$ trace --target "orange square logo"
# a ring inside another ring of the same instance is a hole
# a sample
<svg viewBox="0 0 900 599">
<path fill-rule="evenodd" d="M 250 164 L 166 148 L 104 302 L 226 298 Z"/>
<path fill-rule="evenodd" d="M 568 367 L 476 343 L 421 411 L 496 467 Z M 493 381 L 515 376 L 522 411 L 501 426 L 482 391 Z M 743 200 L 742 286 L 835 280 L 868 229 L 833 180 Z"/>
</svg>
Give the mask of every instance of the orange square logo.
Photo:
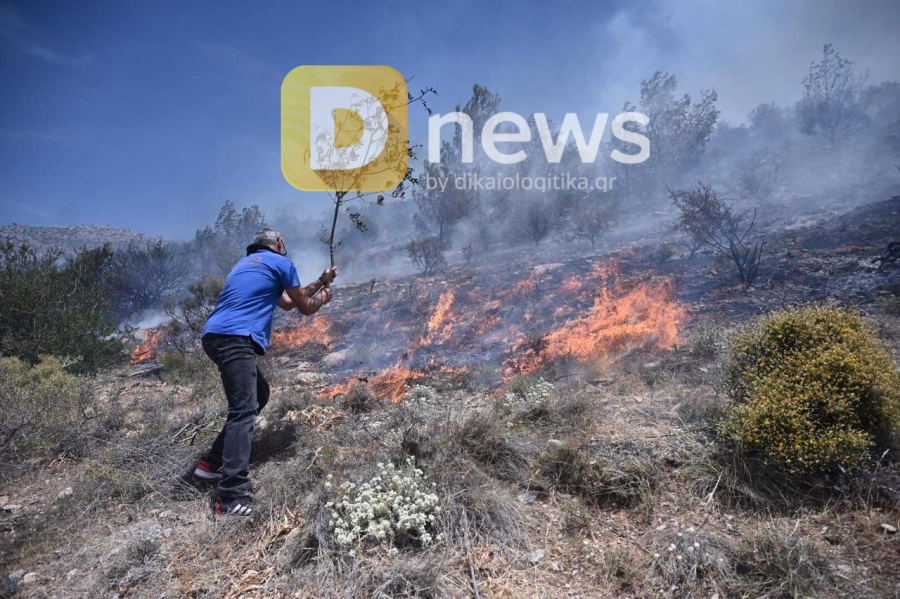
<svg viewBox="0 0 900 599">
<path fill-rule="evenodd" d="M 405 177 L 408 163 L 407 86 L 401 74 L 389 66 L 307 66 L 296 67 L 284 78 L 281 91 L 281 164 L 284 177 L 292 186 L 305 191 L 326 191 L 347 193 L 384 191 L 396 187 Z"/>
</svg>

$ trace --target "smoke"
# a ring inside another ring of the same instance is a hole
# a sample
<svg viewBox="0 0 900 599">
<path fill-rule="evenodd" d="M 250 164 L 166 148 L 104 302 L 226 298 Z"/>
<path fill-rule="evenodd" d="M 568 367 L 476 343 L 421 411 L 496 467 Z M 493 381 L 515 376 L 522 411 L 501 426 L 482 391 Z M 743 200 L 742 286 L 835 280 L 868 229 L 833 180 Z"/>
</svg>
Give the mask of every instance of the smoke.
<svg viewBox="0 0 900 599">
<path fill-rule="evenodd" d="M 169 321 L 170 319 L 163 309 L 157 308 L 150 308 L 134 315 L 125 320 L 121 325 L 123 327 L 134 327 L 140 329 L 148 329 L 155 328 Z"/>
<path fill-rule="evenodd" d="M 862 70 L 869 69 L 871 82 L 900 79 L 900 65 L 894 58 L 900 54 L 900 39 L 895 33 L 895 25 L 900 17 L 900 5 L 891 0 L 876 0 L 862 4 L 847 2 L 818 2 L 814 0 L 723 3 L 707 0 L 684 2 L 661 0 L 651 4 L 630 5 L 596 28 L 603 43 L 598 46 L 596 59 L 600 67 L 595 93 L 605 105 L 621 106 L 622 101 L 636 98 L 640 81 L 659 69 L 679 75 L 680 88 L 695 95 L 702 89 L 716 89 L 723 120 L 734 123 L 745 122 L 751 109 L 760 103 L 773 101 L 782 106 L 791 106 L 801 92 L 801 80 L 813 60 L 819 59 L 824 43 L 831 43 Z"/>
</svg>

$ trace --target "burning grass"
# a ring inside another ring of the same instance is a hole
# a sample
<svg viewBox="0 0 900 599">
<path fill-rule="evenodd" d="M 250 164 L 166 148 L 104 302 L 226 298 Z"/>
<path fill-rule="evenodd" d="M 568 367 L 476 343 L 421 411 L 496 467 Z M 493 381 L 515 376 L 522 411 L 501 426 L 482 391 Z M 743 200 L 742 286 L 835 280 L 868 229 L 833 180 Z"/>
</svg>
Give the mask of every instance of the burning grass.
<svg viewBox="0 0 900 599">
<path fill-rule="evenodd" d="M 286 351 L 313 343 L 328 346 L 338 337 L 332 331 L 332 320 L 328 314 L 303 318 L 294 328 L 281 330 L 273 332 L 271 346 L 274 351 Z"/>
<path fill-rule="evenodd" d="M 599 286 L 591 308 L 586 314 L 571 319 L 542 338 L 537 344 L 533 334 L 520 339 L 514 347 L 511 365 L 513 372 L 528 373 L 550 365 L 559 359 L 572 358 L 584 364 L 595 364 L 601 361 L 610 360 L 639 348 L 649 347 L 663 350 L 672 348 L 680 341 L 679 330 L 686 317 L 686 310 L 674 297 L 671 285 L 667 280 L 660 283 L 646 283 L 626 291 L 618 289 L 614 286 Z"/>
<path fill-rule="evenodd" d="M 149 329 L 144 329 L 144 340 L 132 352 L 130 364 L 133 366 L 150 360 L 156 357 L 158 349 L 168 329 L 165 326 L 155 330 Z"/>
<path fill-rule="evenodd" d="M 441 294 L 436 307 L 428 323 L 427 336 L 422 340 L 422 345 L 440 345 L 449 339 L 453 332 L 453 314 L 452 310 L 454 299 L 454 293 L 448 290 Z"/>
</svg>

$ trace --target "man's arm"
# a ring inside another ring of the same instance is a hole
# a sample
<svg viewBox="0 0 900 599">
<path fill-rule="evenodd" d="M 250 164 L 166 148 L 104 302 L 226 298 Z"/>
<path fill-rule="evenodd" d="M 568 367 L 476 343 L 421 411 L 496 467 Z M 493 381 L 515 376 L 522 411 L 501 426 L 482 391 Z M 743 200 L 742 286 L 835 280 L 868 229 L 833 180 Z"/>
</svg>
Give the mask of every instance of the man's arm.
<svg viewBox="0 0 900 599">
<path fill-rule="evenodd" d="M 336 276 L 336 268 L 326 269 L 317 280 L 304 288 L 306 294 L 311 298 L 325 285 L 332 282 Z M 285 291 L 280 299 L 277 306 L 286 311 L 292 310 L 298 306 Z"/>
<path fill-rule="evenodd" d="M 313 297 L 308 294 L 305 287 L 299 286 L 292 288 L 286 289 L 285 294 L 290 302 L 304 315 L 311 315 L 317 312 L 323 306 L 330 302 L 332 298 L 332 293 L 330 288 L 325 288 L 317 297 Z M 280 307 L 284 299 L 284 295 L 279 302 Z"/>
</svg>

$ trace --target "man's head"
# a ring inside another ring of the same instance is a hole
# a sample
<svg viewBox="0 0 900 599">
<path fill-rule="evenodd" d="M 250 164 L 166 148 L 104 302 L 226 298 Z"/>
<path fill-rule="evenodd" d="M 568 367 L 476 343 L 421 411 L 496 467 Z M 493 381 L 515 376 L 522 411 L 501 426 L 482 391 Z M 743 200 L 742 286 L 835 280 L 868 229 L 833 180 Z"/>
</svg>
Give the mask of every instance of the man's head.
<svg viewBox="0 0 900 599">
<path fill-rule="evenodd" d="M 277 230 L 266 228 L 259 231 L 256 235 L 253 243 L 255 244 L 267 246 L 276 252 L 282 255 L 286 255 L 287 253 L 286 247 L 282 236 Z"/>
</svg>

